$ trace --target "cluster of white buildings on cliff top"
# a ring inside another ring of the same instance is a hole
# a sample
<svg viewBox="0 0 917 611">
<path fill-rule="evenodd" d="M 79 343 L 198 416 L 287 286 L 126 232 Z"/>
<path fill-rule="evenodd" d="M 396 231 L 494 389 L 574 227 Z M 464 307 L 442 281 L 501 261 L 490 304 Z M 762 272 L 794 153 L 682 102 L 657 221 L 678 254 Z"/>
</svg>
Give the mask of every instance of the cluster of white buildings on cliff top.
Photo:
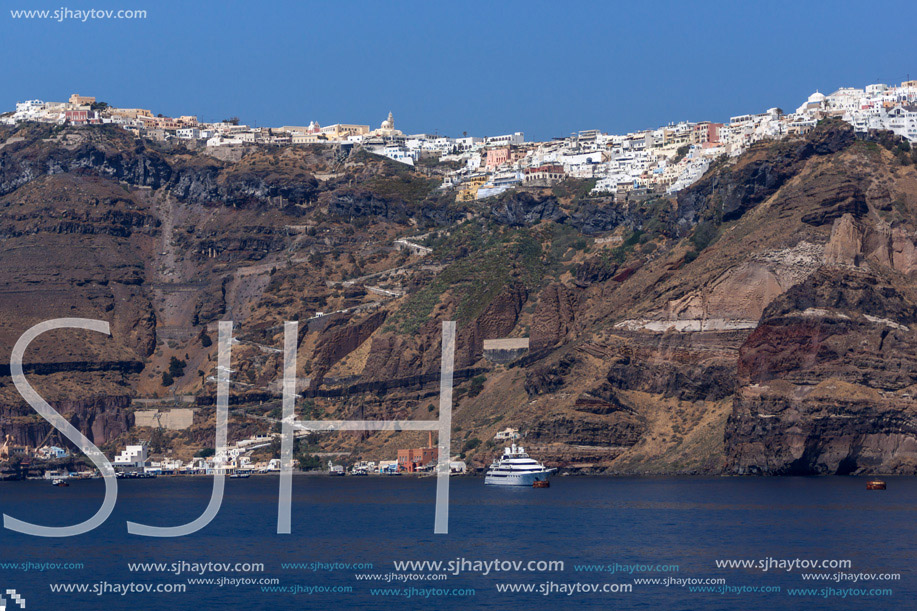
<svg viewBox="0 0 917 611">
<path fill-rule="evenodd" d="M 31 121 L 81 125 L 114 124 L 149 139 L 195 141 L 206 147 L 265 144 L 290 146 L 332 143 L 342 146 L 359 145 L 372 152 L 409 165 L 426 156 L 453 163 L 457 168 L 446 177 L 443 187 L 456 189 L 458 198 L 465 200 L 481 199 L 518 186 L 549 186 L 570 177 L 595 180 L 594 192 L 618 195 L 642 191 L 678 191 L 701 177 L 714 157 L 738 155 L 754 142 L 808 132 L 820 118 L 839 117 L 861 131 L 886 129 L 917 143 L 917 81 L 906 81 L 897 86 L 875 84 L 862 88 L 842 88 L 828 95 L 816 91 L 791 114 L 774 107 L 765 113 L 734 116 L 727 123 L 685 122 L 619 135 L 590 130 L 544 142 L 525 142 L 523 132 L 487 137 L 450 137 L 426 134 L 408 135 L 397 129 L 391 112 L 376 130 L 367 125 L 346 124 L 268 127 L 251 127 L 232 120 L 213 123 L 199 122 L 196 116 L 165 117 L 140 108 L 114 108 L 91 97 L 73 94 L 67 102 L 26 101 L 16 104 L 16 111 L 0 115 L 0 123 Z"/>
</svg>

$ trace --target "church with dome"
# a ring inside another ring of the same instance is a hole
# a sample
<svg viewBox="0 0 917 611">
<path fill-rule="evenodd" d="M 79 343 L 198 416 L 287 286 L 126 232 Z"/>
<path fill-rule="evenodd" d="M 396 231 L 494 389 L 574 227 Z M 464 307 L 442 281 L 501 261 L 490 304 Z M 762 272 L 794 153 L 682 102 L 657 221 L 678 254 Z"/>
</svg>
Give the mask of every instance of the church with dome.
<svg viewBox="0 0 917 611">
<path fill-rule="evenodd" d="M 404 134 L 395 128 L 393 113 L 389 111 L 387 118 L 381 124 L 379 128 L 373 131 L 371 135 L 386 138 L 400 137 Z"/>
<path fill-rule="evenodd" d="M 818 91 L 817 91 L 808 97 L 806 102 L 801 105 L 797 110 L 797 114 L 801 114 L 824 109 L 826 102 L 826 96 Z"/>
</svg>

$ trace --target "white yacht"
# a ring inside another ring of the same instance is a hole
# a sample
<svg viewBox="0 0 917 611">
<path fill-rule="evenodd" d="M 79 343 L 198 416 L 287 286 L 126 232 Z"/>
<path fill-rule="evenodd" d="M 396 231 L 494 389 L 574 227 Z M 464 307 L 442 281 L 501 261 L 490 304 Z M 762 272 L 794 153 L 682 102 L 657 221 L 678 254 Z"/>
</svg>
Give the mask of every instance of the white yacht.
<svg viewBox="0 0 917 611">
<path fill-rule="evenodd" d="M 485 484 L 494 485 L 517 486 L 533 486 L 535 481 L 547 481 L 550 475 L 556 469 L 547 469 L 527 454 L 522 446 L 513 444 L 509 447 L 505 448 L 502 456 L 494 460 L 485 475 Z"/>
</svg>

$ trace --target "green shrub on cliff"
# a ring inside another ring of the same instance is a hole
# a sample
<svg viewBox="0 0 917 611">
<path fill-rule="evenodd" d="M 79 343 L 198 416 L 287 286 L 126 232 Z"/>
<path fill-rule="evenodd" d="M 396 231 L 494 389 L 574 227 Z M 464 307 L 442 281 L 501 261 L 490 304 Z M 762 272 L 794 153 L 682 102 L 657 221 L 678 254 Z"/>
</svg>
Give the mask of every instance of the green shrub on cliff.
<svg viewBox="0 0 917 611">
<path fill-rule="evenodd" d="M 465 453 L 473 450 L 481 445 L 482 441 L 476 437 L 472 437 L 465 442 L 463 446 L 462 452 Z"/>
<path fill-rule="evenodd" d="M 454 260 L 435 279 L 414 294 L 390 318 L 385 330 L 413 333 L 429 319 L 430 314 L 446 293 L 450 293 L 457 300 L 456 319 L 461 323 L 473 320 L 510 284 L 518 282 L 530 289 L 537 287 L 543 282 L 546 268 L 540 239 L 527 230 L 506 229 L 469 223 L 458 229 L 452 235 L 436 241 L 435 253 Z"/>
<path fill-rule="evenodd" d="M 320 458 L 311 454 L 301 454 L 296 457 L 300 469 L 304 471 L 317 470 L 322 468 L 322 462 Z"/>
<path fill-rule="evenodd" d="M 696 226 L 690 238 L 690 241 L 696 251 L 700 252 L 706 248 L 715 241 L 719 234 L 718 228 L 712 223 L 708 221 L 703 221 Z"/>
<path fill-rule="evenodd" d="M 172 356 L 170 360 L 168 374 L 172 378 L 179 378 L 184 376 L 184 371 L 187 364 L 186 361 L 177 358 Z"/>
<path fill-rule="evenodd" d="M 484 385 L 486 381 L 486 376 L 482 374 L 475 377 L 471 379 L 470 386 L 467 394 L 470 397 L 476 397 L 483 389 Z"/>
</svg>

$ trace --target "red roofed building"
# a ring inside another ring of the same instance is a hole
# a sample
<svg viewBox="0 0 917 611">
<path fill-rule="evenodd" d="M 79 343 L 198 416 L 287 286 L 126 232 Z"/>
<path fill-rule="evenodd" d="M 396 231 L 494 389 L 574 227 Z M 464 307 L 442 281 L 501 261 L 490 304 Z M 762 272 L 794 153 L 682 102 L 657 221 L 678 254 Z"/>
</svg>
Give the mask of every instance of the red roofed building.
<svg viewBox="0 0 917 611">
<path fill-rule="evenodd" d="M 563 166 L 559 164 L 548 164 L 536 167 L 528 168 L 524 170 L 525 176 L 524 180 L 526 184 L 550 186 L 564 180 L 565 174 Z"/>
</svg>

